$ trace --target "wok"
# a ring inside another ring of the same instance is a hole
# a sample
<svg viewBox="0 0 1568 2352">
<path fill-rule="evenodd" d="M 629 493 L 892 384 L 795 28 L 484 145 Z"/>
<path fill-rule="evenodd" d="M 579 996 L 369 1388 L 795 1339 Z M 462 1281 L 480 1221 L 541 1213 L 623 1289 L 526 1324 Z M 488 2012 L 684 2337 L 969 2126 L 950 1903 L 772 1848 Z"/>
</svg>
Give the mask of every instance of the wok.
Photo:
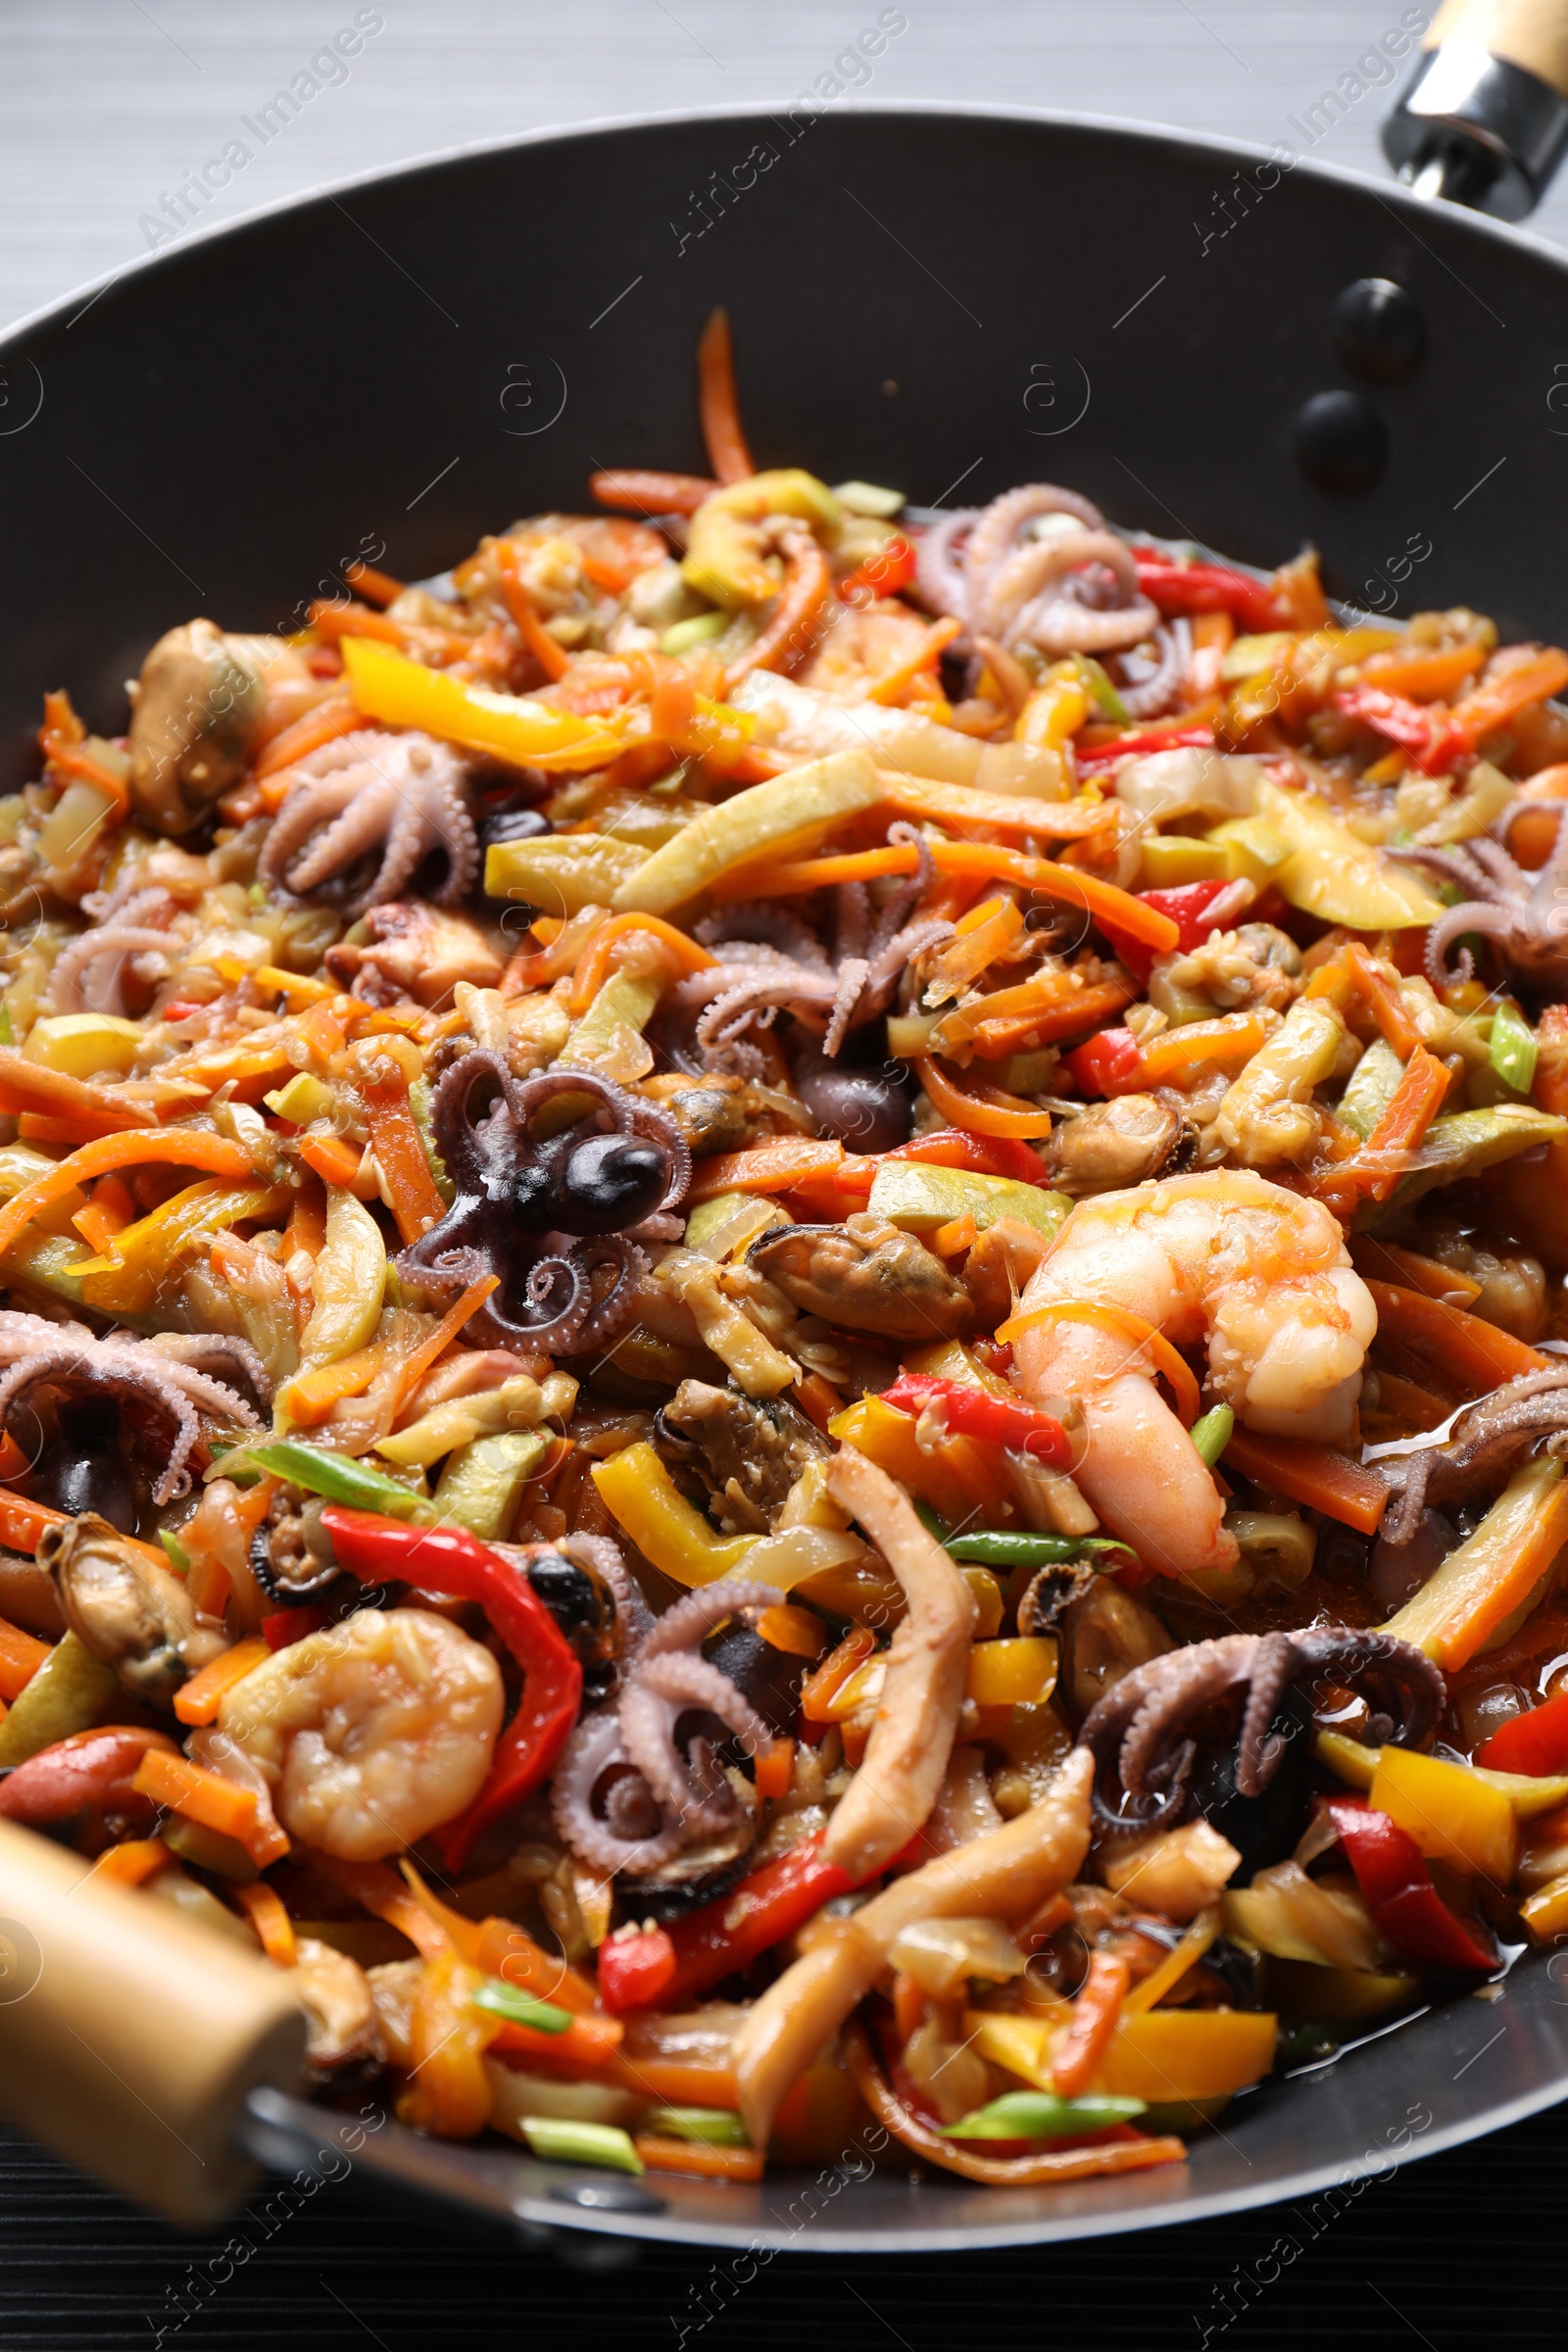
<svg viewBox="0 0 1568 2352">
<path fill-rule="evenodd" d="M 1333 595 L 1380 611 L 1474 604 L 1510 635 L 1568 637 L 1561 517 L 1568 464 L 1568 261 L 1527 235 L 1331 171 L 1207 140 L 1035 114 L 900 106 L 816 115 L 705 114 L 524 138 L 372 176 L 191 240 L 22 325 L 4 342 L 0 460 L 8 541 L 0 596 L 0 729 L 14 780 L 30 772 L 41 689 L 67 682 L 93 725 L 123 728 L 123 682 L 164 628 L 202 612 L 226 627 L 287 627 L 361 556 L 409 578 L 432 573 L 520 514 L 583 506 L 589 469 L 609 464 L 701 469 L 691 353 L 705 315 L 722 300 L 735 320 L 744 412 L 759 463 L 895 483 L 918 506 L 975 502 L 1041 476 L 1086 491 L 1115 518 L 1268 564 L 1314 540 Z M 1538 1953 L 1490 1997 L 1452 2000 L 1331 2065 L 1244 2098 L 1168 2173 L 1011 2193 L 847 2164 L 748 2188 L 579 2174 L 509 2150 L 423 2142 L 388 2120 L 368 2131 L 290 2097 L 286 2065 L 219 2067 L 208 2130 L 280 2169 L 357 2167 L 365 2180 L 530 2231 L 587 2230 L 771 2253 L 930 2250 L 1114 2232 L 1290 2199 L 1331 2212 L 1378 2170 L 1477 2136 L 1568 2095 L 1568 1976 Z M 45 2063 L 68 1987 L 89 1981 L 94 1949 L 125 1952 L 132 1898 L 88 1890 L 53 1910 L 76 1920 L 78 1976 L 65 1949 L 0 2009 L 0 2100 L 21 2121 L 166 2212 L 215 2212 L 235 2174 L 183 2190 L 123 2101 L 117 2131 L 95 2136 L 90 2069 L 73 2105 Z M 1389 351 L 1358 349 L 1348 372 L 1330 315 L 1343 288 L 1368 276 L 1396 281 L 1420 311 L 1420 357 L 1389 381 Z M 0 1930 L 24 1929 L 36 1891 L 19 1832 L 0 1845 Z M 145 2047 L 191 2081 L 206 2019 L 151 2030 Z"/>
</svg>

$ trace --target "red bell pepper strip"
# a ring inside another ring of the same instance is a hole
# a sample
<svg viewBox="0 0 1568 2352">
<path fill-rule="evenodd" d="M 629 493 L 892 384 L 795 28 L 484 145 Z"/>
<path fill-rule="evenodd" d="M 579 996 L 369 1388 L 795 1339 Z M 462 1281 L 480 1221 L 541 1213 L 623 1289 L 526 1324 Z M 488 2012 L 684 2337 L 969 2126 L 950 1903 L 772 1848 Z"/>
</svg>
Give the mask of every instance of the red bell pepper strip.
<svg viewBox="0 0 1568 2352">
<path fill-rule="evenodd" d="M 1272 631 L 1288 625 L 1271 583 L 1226 565 L 1202 563 L 1179 564 L 1152 548 L 1134 548 L 1140 590 L 1166 613 L 1189 613 L 1219 611 L 1228 612 L 1247 634 Z"/>
<path fill-rule="evenodd" d="M 802 1842 L 744 1879 L 732 1891 L 669 1923 L 665 1931 L 675 1950 L 675 1970 L 660 1995 L 663 2008 L 677 2011 L 730 1974 L 741 1969 L 806 1924 L 827 1901 L 855 1889 L 858 1882 L 843 1869 L 820 1860 L 820 1836 Z"/>
<path fill-rule="evenodd" d="M 660 1925 L 628 1935 L 616 1935 L 600 1945 L 597 1957 L 598 1993 L 603 2006 L 614 2015 L 660 2003 L 676 1975 L 676 1949 L 667 1931 Z"/>
<path fill-rule="evenodd" d="M 1536 1777 L 1555 1776 L 1568 1771 L 1568 1690 L 1507 1722 L 1476 1750 L 1472 1761 L 1483 1768 Z"/>
<path fill-rule="evenodd" d="M 1390 742 L 1408 753 L 1415 765 L 1427 774 L 1446 775 L 1473 749 L 1468 737 L 1446 711 L 1436 706 L 1424 706 L 1369 685 L 1362 685 L 1333 696 L 1334 707 L 1348 716 L 1359 718 Z"/>
<path fill-rule="evenodd" d="M 461 1868 L 479 1833 L 541 1787 L 576 1723 L 582 1689 L 582 1667 L 568 1642 L 519 1568 L 462 1529 L 451 1526 L 421 1528 L 333 1504 L 321 1513 L 339 1564 L 366 1582 L 406 1581 L 476 1601 L 524 1672 L 523 1690 L 516 1712 L 498 1741 L 488 1778 L 470 1806 L 441 1833 L 442 1847 L 449 1869 Z"/>
<path fill-rule="evenodd" d="M 934 1407 L 952 1433 L 996 1444 L 1012 1452 L 1023 1452 L 1053 1468 L 1066 1468 L 1070 1464 L 1072 1450 L 1062 1424 L 1054 1416 L 1015 1398 L 1006 1398 L 943 1378 L 906 1373 L 880 1395 L 882 1402 L 916 1415 Z"/>
<path fill-rule="evenodd" d="M 270 1613 L 261 1620 L 260 1631 L 270 1649 L 274 1652 L 290 1646 L 325 1627 L 329 1619 L 325 1607 L 313 1603 L 305 1603 Z"/>
<path fill-rule="evenodd" d="M 846 604 L 863 606 L 878 597 L 889 597 L 907 587 L 916 575 L 916 553 L 907 538 L 899 533 L 839 582 L 837 592 L 840 601 Z"/>
<path fill-rule="evenodd" d="M 1178 928 L 1177 953 L 1190 954 L 1205 941 L 1213 927 L 1208 911 L 1215 901 L 1232 887 L 1230 880 L 1213 878 L 1165 889 L 1157 889 L 1138 894 L 1142 902 L 1173 919 Z M 1142 987 L 1147 987 L 1154 958 L 1153 953 L 1144 942 L 1136 941 L 1102 920 L 1100 925 L 1115 948 L 1118 956 Z"/>
<path fill-rule="evenodd" d="M 1142 1058 L 1137 1039 L 1125 1027 L 1103 1030 L 1062 1056 L 1062 1063 L 1085 1096 L 1110 1096 L 1136 1090 L 1139 1082 Z"/>
<path fill-rule="evenodd" d="M 1416 1841 L 1388 1815 L 1354 1798 L 1331 1799 L 1327 1810 L 1374 1920 L 1396 1949 L 1416 1964 L 1491 1973 L 1497 1966 L 1497 1956 L 1468 1924 L 1460 1920 L 1441 1899 Z"/>
<path fill-rule="evenodd" d="M 139 1828 L 150 1830 L 155 1808 L 133 1788 L 134 1776 L 149 1748 L 177 1755 L 176 1742 L 159 1731 L 114 1725 L 80 1731 L 42 1749 L 0 1778 L 0 1817 L 42 1828 L 84 1815 L 100 1823 L 105 1812 L 136 1820 Z"/>
<path fill-rule="evenodd" d="M 949 1128 L 932 1132 L 906 1145 L 875 1155 L 848 1154 L 830 1180 L 840 1192 L 867 1197 L 877 1168 L 887 1161 L 910 1160 L 1004 1177 L 1050 1190 L 1053 1181 L 1038 1152 L 1015 1138 L 984 1136 L 964 1129 Z"/>
<path fill-rule="evenodd" d="M 1213 748 L 1212 726 L 1191 726 L 1127 732 L 1113 740 L 1075 751 L 1075 763 L 1081 774 L 1108 767 L 1124 758 L 1179 748 Z"/>
</svg>

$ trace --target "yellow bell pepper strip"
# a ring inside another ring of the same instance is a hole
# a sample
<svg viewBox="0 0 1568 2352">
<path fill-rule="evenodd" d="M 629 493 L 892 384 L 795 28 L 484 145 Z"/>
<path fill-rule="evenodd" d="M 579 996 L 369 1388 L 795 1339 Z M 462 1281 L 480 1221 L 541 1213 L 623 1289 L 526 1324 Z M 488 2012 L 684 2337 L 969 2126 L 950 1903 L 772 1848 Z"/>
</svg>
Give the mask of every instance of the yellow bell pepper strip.
<svg viewBox="0 0 1568 2352">
<path fill-rule="evenodd" d="M 650 1442 L 639 1442 L 594 1466 L 592 1475 L 602 1502 L 652 1565 L 684 1586 L 696 1589 L 714 1582 L 736 1570 L 759 1540 L 752 1536 L 720 1538 L 681 1493 Z"/>
<path fill-rule="evenodd" d="M 1152 2107 L 1178 2101 L 1201 2102 L 1225 2098 L 1262 2079 L 1273 2063 L 1278 2032 L 1278 2019 L 1271 2013 L 1225 2009 L 1156 2009 L 1121 2013 L 1093 2081 L 1096 2092 L 1144 2098 Z"/>
<path fill-rule="evenodd" d="M 11 1249 L 31 1221 L 66 1195 L 96 1177 L 122 1168 L 157 1162 L 200 1169 L 237 1184 L 255 1176 L 250 1153 L 241 1146 L 203 1129 L 175 1127 L 161 1129 L 142 1128 L 92 1139 L 13 1195 L 0 1211 L 0 1255 Z"/>
<path fill-rule="evenodd" d="M 289 1851 L 290 1840 L 274 1820 L 262 1821 L 255 1791 L 177 1755 L 149 1747 L 131 1783 L 136 1792 L 240 1843 L 258 1865 L 264 1868 Z"/>
<path fill-rule="evenodd" d="M 1497 1953 L 1483 1929 L 1459 1919 L 1440 1898 L 1415 1838 L 1388 1816 L 1358 1797 L 1331 1799 L 1326 1809 L 1378 1929 L 1402 1956 L 1420 1965 L 1473 1970 L 1490 1975 L 1497 1965 Z"/>
<path fill-rule="evenodd" d="M 1506 1620 L 1528 1602 L 1568 1538 L 1568 1493 L 1560 1463 L 1546 1456 L 1524 1463 L 1473 1535 L 1446 1559 L 1424 1587 L 1383 1629 L 1394 1637 L 1413 1642 L 1449 1673 L 1468 1662 Z"/>
<path fill-rule="evenodd" d="M 978 1641 L 970 1648 L 966 1669 L 965 1695 L 981 1707 L 1041 1704 L 1053 1694 L 1057 1677 L 1057 1644 L 1054 1637 L 1018 1637 Z"/>
<path fill-rule="evenodd" d="M 1518 1822 L 1532 1821 L 1568 1803 L 1568 1773 L 1538 1776 L 1486 1767 L 1475 1761 L 1467 1767 L 1454 1767 L 1506 1797 Z M 1383 1752 L 1338 1733 L 1320 1732 L 1315 1740 L 1315 1753 L 1342 1781 L 1365 1793 L 1371 1790 Z"/>
<path fill-rule="evenodd" d="M 80 1279 L 82 1303 L 97 1311 L 117 1315 L 146 1314 L 155 1307 L 161 1288 L 174 1274 L 180 1256 L 240 1222 L 275 1223 L 286 1215 L 294 1198 L 287 1187 L 235 1190 L 210 1178 L 183 1190 L 151 1213 L 111 1237 L 103 1255 L 82 1261 L 74 1269 Z"/>
<path fill-rule="evenodd" d="M 1535 1939 L 1540 1942 L 1556 1941 L 1568 1929 L 1568 1874 L 1563 1874 L 1541 1888 L 1520 1906 L 1520 1915 Z"/>
<path fill-rule="evenodd" d="M 0 1770 L 18 1765 L 92 1725 L 119 1688 L 114 1671 L 91 1654 L 74 1632 L 68 1632 L 41 1661 L 0 1724 Z M 11 1789 L 11 1782 L 0 1783 L 0 1790 Z"/>
<path fill-rule="evenodd" d="M 1509 1885 L 1518 1855 L 1517 1822 L 1507 1795 L 1459 1764 L 1389 1744 L 1383 1747 L 1370 1793 L 1370 1803 L 1408 1833 L 1424 1854 L 1465 1872 L 1478 1874 L 1499 1889 Z"/>
<path fill-rule="evenodd" d="M 487 753 L 514 765 L 555 772 L 581 772 L 611 763 L 623 749 L 620 733 L 600 719 L 587 719 L 539 700 L 514 696 L 471 684 L 446 671 L 432 669 L 372 639 L 349 636 L 342 644 L 345 672 L 358 710 L 391 725 L 416 727 L 443 740 Z"/>
<path fill-rule="evenodd" d="M 834 754 L 749 788 L 705 810 L 652 856 L 614 892 L 614 910 L 664 914 L 692 901 L 727 870 L 764 856 L 786 858 L 813 845 L 830 827 L 880 803 L 884 797 L 882 781 L 868 754 L 858 750 Z"/>
<path fill-rule="evenodd" d="M 879 1396 L 867 1396 L 834 1416 L 828 1427 L 829 1436 L 864 1454 L 913 1494 L 927 1499 L 950 1524 L 961 1523 L 973 1514 L 977 1506 L 994 1508 L 1002 1468 L 995 1455 L 989 1457 L 969 1439 L 955 1436 L 925 1450 L 916 1440 L 916 1417 L 886 1404 Z"/>
</svg>

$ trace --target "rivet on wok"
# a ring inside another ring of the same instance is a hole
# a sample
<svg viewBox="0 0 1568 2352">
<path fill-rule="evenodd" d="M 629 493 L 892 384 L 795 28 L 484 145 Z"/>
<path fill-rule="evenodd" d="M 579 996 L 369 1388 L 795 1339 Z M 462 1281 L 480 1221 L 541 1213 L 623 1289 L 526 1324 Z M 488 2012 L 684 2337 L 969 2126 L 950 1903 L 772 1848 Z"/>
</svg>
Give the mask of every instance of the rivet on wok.
<svg viewBox="0 0 1568 2352">
<path fill-rule="evenodd" d="M 1381 475 L 1388 458 L 1388 431 L 1377 410 L 1361 394 L 1338 390 L 1315 394 L 1299 409 L 1293 427 L 1293 444 L 1299 470 L 1318 488 L 1342 494 L 1364 491 Z"/>
<path fill-rule="evenodd" d="M 553 2184 L 548 2193 L 553 2201 L 596 2212 L 650 2214 L 665 2211 L 665 2201 L 636 2180 L 597 2178 L 575 2181 L 564 2181 Z"/>
<path fill-rule="evenodd" d="M 1336 352 L 1347 369 L 1370 382 L 1385 384 L 1398 380 L 1414 367 L 1425 347 L 1426 333 L 1423 312 L 1405 288 L 1385 277 L 1366 277 L 1350 282 L 1336 298 L 1329 315 Z"/>
</svg>

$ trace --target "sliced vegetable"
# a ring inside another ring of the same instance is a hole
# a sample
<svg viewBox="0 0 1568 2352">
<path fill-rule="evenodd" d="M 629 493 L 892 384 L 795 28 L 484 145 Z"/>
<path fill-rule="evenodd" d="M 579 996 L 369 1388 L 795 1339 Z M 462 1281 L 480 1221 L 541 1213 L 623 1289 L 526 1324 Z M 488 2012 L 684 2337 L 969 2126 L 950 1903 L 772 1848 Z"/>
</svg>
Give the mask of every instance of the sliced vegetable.
<svg viewBox="0 0 1568 2352">
<path fill-rule="evenodd" d="M 1460 1921 L 1438 1894 L 1416 1840 L 1386 1814 L 1371 1809 L 1359 1799 L 1332 1799 L 1326 1809 L 1377 1924 L 1396 1949 L 1421 1966 L 1439 1966 L 1491 1974 L 1498 1957 L 1479 1931 Z"/>
<path fill-rule="evenodd" d="M 1069 1466 L 1073 1449 L 1059 1420 L 1016 1398 L 1000 1396 L 957 1382 L 906 1373 L 881 1394 L 883 1403 L 922 1418 L 928 1414 L 945 1429 L 1027 1454 L 1055 1470 Z"/>
<path fill-rule="evenodd" d="M 535 2115 L 521 2117 L 519 2129 L 533 2154 L 545 2161 L 585 2165 L 642 2176 L 646 2168 L 628 2132 L 614 2126 Z"/>
<path fill-rule="evenodd" d="M 226 1474 L 247 1465 L 332 1501 L 359 1510 L 421 1524 L 432 1524 L 438 1515 L 432 1501 L 354 1457 L 313 1446 L 294 1440 L 280 1440 L 233 1452 L 223 1458 Z"/>
<path fill-rule="evenodd" d="M 114 1670 L 94 1657 L 74 1632 L 68 1632 L 39 1663 L 0 1723 L 0 1770 L 19 1765 L 42 1750 L 90 1727 L 119 1688 Z"/>
<path fill-rule="evenodd" d="M 573 2013 L 553 2003 L 529 1995 L 496 1978 L 487 1978 L 471 1995 L 473 2005 L 513 2023 L 552 2036 L 567 2034 L 573 2022 Z"/>
<path fill-rule="evenodd" d="M 601 1499 L 633 1543 L 657 1569 L 692 1589 L 715 1582 L 734 1571 L 756 1545 L 756 1536 L 720 1538 L 681 1493 L 652 1445 L 641 1441 L 595 1465 L 592 1475 Z"/>
<path fill-rule="evenodd" d="M 619 734 L 600 720 L 587 719 L 535 699 L 513 696 L 470 683 L 449 671 L 431 669 L 383 644 L 354 635 L 343 640 L 344 666 L 356 707 L 363 713 L 392 725 L 414 727 L 518 766 L 572 773 L 610 764 L 623 748 Z"/>
<path fill-rule="evenodd" d="M 1503 1082 L 1522 1095 L 1528 1095 L 1533 1085 L 1538 1055 L 1537 1036 L 1514 1004 L 1505 1000 L 1496 1008 L 1493 1016 L 1489 1057 L 1491 1067 Z"/>
<path fill-rule="evenodd" d="M 765 855 L 784 858 L 811 846 L 834 824 L 877 804 L 884 796 L 878 772 L 865 752 L 846 752 L 832 755 L 742 792 L 703 812 L 643 863 L 613 894 L 614 908 L 665 914 L 695 898 L 725 871 Z"/>
<path fill-rule="evenodd" d="M 961 2140 L 1048 2140 L 1088 2134 L 1129 2122 L 1147 2110 L 1145 2100 L 1101 2094 L 1065 2098 L 1039 2091 L 1008 2091 L 950 2126 L 940 2127 L 941 2136 Z"/>
<path fill-rule="evenodd" d="M 1387 1503 L 1389 1490 L 1383 1478 L 1334 1447 L 1292 1439 L 1263 1436 L 1239 1426 L 1231 1437 L 1222 1458 L 1252 1483 L 1341 1520 L 1369 1536 L 1376 1531 Z"/>
<path fill-rule="evenodd" d="M 1258 791 L 1257 815 L 1287 843 L 1290 854 L 1272 880 L 1289 904 L 1329 922 L 1370 932 L 1427 926 L 1437 919 L 1443 907 L 1426 885 L 1406 869 L 1387 864 L 1337 816 L 1325 802 L 1264 780 Z"/>
<path fill-rule="evenodd" d="M 906 1230 L 926 1237 L 956 1217 L 972 1215 L 977 1232 L 986 1230 L 1002 1216 L 1015 1217 L 1054 1238 L 1073 1206 L 1068 1197 L 1044 1188 L 1045 1169 L 1041 1166 L 1041 1181 L 1020 1182 L 1010 1177 L 984 1174 L 966 1168 L 922 1164 L 913 1158 L 887 1158 L 878 1163 L 867 1201 L 867 1210 Z"/>
<path fill-rule="evenodd" d="M 747 2148 L 750 2144 L 738 2115 L 729 2110 L 697 2106 L 665 2105 L 652 2109 L 644 2121 L 651 2132 L 700 2144 L 720 2147 Z"/>
<path fill-rule="evenodd" d="M 1208 1467 L 1213 1468 L 1230 1446 L 1235 1430 L 1235 1414 L 1233 1408 L 1226 1403 L 1214 1407 L 1194 1423 L 1189 1433 L 1196 1450 Z"/>
<path fill-rule="evenodd" d="M 1096 1537 L 1060 1537 L 1009 1531 L 970 1531 L 955 1537 L 944 1533 L 939 1526 L 935 1532 L 956 1561 L 1003 1567 L 1039 1567 L 1066 1562 L 1086 1556 L 1103 1555 L 1106 1570 L 1137 1561 L 1129 1546 L 1115 1540 Z"/>
<path fill-rule="evenodd" d="M 1467 1663 L 1514 1613 L 1527 1607 L 1568 1539 L 1568 1486 L 1563 1483 L 1561 1463 L 1547 1456 L 1524 1462 L 1474 1534 L 1447 1556 L 1427 1583 L 1383 1629 L 1396 1638 L 1410 1641 L 1449 1672 Z"/>
<path fill-rule="evenodd" d="M 1568 1774 L 1568 1690 L 1561 1690 L 1536 1707 L 1511 1719 L 1477 1748 L 1473 1760 L 1478 1766 L 1512 1775 L 1539 1777 Z"/>
<path fill-rule="evenodd" d="M 1465 1872 L 1477 1873 L 1501 1889 L 1511 1881 L 1518 1850 L 1517 1821 L 1507 1795 L 1459 1764 L 1388 1744 L 1382 1750 L 1370 1792 L 1370 1804 L 1409 1834 L 1424 1854 Z"/>
<path fill-rule="evenodd" d="M 618 1932 L 599 1946 L 597 1961 L 598 1992 L 605 2007 L 614 2014 L 659 2004 L 675 1976 L 677 1961 L 672 1939 L 664 1928 L 653 1925 L 645 1929 Z"/>
</svg>

